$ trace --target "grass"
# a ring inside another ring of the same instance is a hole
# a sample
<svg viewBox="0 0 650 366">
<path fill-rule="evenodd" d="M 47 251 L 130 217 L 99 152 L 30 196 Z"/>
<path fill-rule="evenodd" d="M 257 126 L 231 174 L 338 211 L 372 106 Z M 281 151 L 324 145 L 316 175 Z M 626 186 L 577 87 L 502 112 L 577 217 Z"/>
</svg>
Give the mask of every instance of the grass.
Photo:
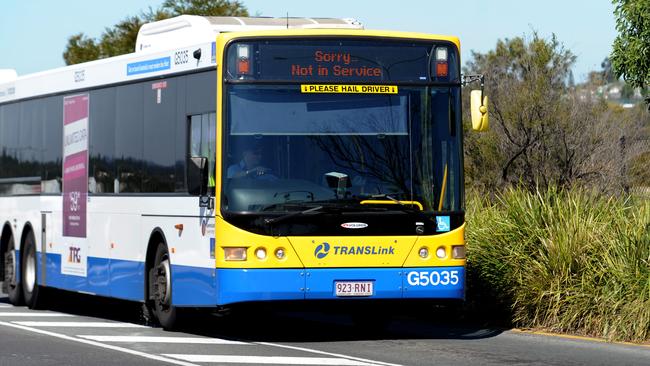
<svg viewBox="0 0 650 366">
<path fill-rule="evenodd" d="M 468 302 L 474 316 L 517 326 L 602 337 L 611 340 L 646 342 L 650 340 L 650 200 L 632 198 L 604 197 L 581 189 L 563 190 L 552 189 L 532 193 L 518 189 L 510 189 L 492 199 L 476 194 L 470 194 L 467 205 L 468 233 Z"/>
</svg>

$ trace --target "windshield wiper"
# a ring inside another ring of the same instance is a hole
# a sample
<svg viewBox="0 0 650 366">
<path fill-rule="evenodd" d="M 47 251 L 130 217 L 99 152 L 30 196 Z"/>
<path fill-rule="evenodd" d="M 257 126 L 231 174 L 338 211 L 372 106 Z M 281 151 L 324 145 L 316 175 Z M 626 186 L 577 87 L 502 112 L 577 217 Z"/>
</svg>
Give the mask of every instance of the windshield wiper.
<svg viewBox="0 0 650 366">
<path fill-rule="evenodd" d="M 284 209 L 290 208 L 300 210 L 314 207 L 313 201 L 287 201 L 289 202 L 284 202 L 269 204 L 260 208 L 259 211 L 270 211 L 279 208 L 286 208 Z"/>
<path fill-rule="evenodd" d="M 322 206 L 316 206 L 305 210 L 292 212 L 285 215 L 272 218 L 266 218 L 264 219 L 264 223 L 268 225 L 276 223 L 295 216 L 302 215 L 310 213 L 319 211 L 324 207 Z"/>
<path fill-rule="evenodd" d="M 368 195 L 367 197 L 371 199 L 375 199 L 386 198 L 393 201 L 399 201 L 398 199 L 393 196 L 398 195 L 406 194 L 403 192 L 394 192 L 392 193 L 385 193 Z"/>
<path fill-rule="evenodd" d="M 321 205 L 329 211 L 333 211 L 344 212 L 342 211 L 351 212 L 366 211 L 369 209 L 359 203 L 363 200 L 358 197 L 352 197 L 350 198 L 341 198 L 333 199 L 319 200 L 311 202 L 312 203 Z M 373 211 L 380 210 L 385 210 L 385 208 L 378 209 L 373 209 Z"/>
<path fill-rule="evenodd" d="M 377 200 L 377 202 L 367 202 L 370 203 L 382 203 L 381 199 L 384 198 L 389 201 L 399 205 L 406 211 L 419 213 L 424 209 L 421 203 L 417 201 L 405 200 L 400 200 L 392 196 L 395 195 L 404 194 L 404 192 L 393 192 L 395 193 L 377 194 L 368 196 L 369 201 Z M 364 204 L 365 200 L 362 200 L 360 203 Z M 390 203 L 385 201 L 383 203 Z M 412 207 L 417 206 L 418 208 Z"/>
</svg>

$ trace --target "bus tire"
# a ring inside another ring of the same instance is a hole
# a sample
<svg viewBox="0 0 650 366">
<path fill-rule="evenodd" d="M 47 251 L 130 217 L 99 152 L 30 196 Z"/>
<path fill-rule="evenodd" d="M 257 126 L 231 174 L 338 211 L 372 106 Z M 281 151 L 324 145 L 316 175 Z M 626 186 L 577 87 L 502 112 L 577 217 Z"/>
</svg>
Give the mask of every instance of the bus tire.
<svg viewBox="0 0 650 366">
<path fill-rule="evenodd" d="M 172 330 L 176 327 L 177 315 L 177 311 L 176 307 L 172 305 L 172 296 L 171 267 L 168 250 L 164 243 L 159 243 L 156 251 L 154 264 L 151 270 L 153 309 L 155 315 L 160 325 L 166 330 Z"/>
<path fill-rule="evenodd" d="M 31 231 L 26 237 L 21 256 L 21 282 L 25 303 L 31 309 L 38 309 L 42 307 L 43 303 L 42 289 L 38 283 L 38 267 L 35 240 Z"/>
<path fill-rule="evenodd" d="M 19 267 L 17 260 L 13 235 L 9 235 L 7 249 L 3 257 L 4 263 L 3 286 L 6 290 L 10 303 L 17 306 L 23 305 L 23 296 L 21 284 L 19 283 L 17 270 Z"/>
</svg>

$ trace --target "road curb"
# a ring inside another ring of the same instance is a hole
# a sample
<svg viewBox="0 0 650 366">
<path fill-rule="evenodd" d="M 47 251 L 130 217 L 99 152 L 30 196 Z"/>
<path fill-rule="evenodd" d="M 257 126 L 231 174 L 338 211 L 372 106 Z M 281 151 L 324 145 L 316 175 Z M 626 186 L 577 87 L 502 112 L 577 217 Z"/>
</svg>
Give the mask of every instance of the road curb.
<svg viewBox="0 0 650 366">
<path fill-rule="evenodd" d="M 573 335 L 567 334 L 555 333 L 551 332 L 528 329 L 515 328 L 508 331 L 521 334 L 530 334 L 561 338 L 577 340 L 590 341 L 594 342 L 611 344 L 640 347 L 643 348 L 650 349 L 650 344 L 646 343 L 638 343 L 619 341 L 610 341 L 605 339 L 586 336 Z"/>
</svg>

